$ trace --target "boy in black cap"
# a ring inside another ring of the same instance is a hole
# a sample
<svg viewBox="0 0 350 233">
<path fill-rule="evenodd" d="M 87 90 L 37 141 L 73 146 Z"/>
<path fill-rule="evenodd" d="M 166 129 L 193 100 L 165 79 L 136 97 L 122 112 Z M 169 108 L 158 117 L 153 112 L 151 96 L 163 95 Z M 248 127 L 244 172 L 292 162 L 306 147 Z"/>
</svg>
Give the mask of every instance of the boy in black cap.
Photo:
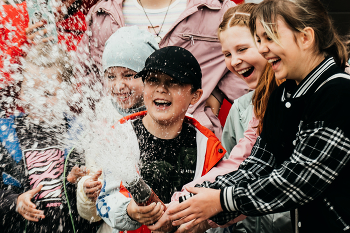
<svg viewBox="0 0 350 233">
<path fill-rule="evenodd" d="M 131 124 L 135 133 L 140 152 L 140 175 L 164 203 L 170 203 L 172 194 L 176 191 L 181 190 L 182 185 L 208 172 L 224 155 L 225 151 L 220 142 L 212 132 L 198 123 L 195 119 L 185 116 L 189 106 L 196 103 L 200 98 L 203 92 L 201 88 L 201 69 L 195 57 L 188 51 L 180 47 L 171 46 L 160 49 L 151 54 L 146 61 L 144 69 L 134 77 L 143 79 L 144 85 L 144 101 L 147 111 L 136 113 L 120 120 L 120 124 Z M 162 205 L 154 203 L 148 206 L 138 207 L 133 199 L 115 191 L 122 189 L 119 183 L 109 179 L 107 174 L 104 178 L 105 184 L 96 203 L 98 213 L 109 225 L 118 230 L 134 230 L 140 228 L 142 224 L 149 225 L 157 221 L 163 213 Z"/>
</svg>

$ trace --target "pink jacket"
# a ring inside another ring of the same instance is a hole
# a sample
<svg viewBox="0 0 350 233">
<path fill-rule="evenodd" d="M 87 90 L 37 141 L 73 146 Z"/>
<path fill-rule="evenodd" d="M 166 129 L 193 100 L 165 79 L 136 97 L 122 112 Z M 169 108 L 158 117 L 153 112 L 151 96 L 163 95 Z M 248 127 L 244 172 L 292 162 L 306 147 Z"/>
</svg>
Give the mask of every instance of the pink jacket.
<svg viewBox="0 0 350 233">
<path fill-rule="evenodd" d="M 201 67 L 203 75 L 202 83 L 203 95 L 200 101 L 195 105 L 189 108 L 188 113 L 192 114 L 201 124 L 213 131 L 220 139 L 222 130 L 221 125 L 217 117 L 208 109 L 205 110 L 205 102 L 216 86 L 218 87 L 231 103 L 237 98 L 246 93 L 248 89 L 244 81 L 227 70 L 217 35 L 217 30 L 223 15 L 228 8 L 235 6 L 235 3 L 229 0 L 188 0 L 187 8 L 180 16 L 173 26 L 160 43 L 160 47 L 171 46 L 179 46 L 187 49 L 195 56 Z M 82 66 L 80 70 L 82 77 L 85 77 L 89 71 L 88 67 L 94 66 L 101 72 L 102 68 L 102 55 L 105 43 L 112 34 L 121 27 L 125 26 L 124 18 L 122 12 L 122 6 L 123 0 L 101 0 L 94 6 L 90 10 L 87 17 L 87 22 L 88 30 L 85 34 L 78 48 L 79 62 Z M 102 73 L 96 73 L 99 80 Z"/>
</svg>

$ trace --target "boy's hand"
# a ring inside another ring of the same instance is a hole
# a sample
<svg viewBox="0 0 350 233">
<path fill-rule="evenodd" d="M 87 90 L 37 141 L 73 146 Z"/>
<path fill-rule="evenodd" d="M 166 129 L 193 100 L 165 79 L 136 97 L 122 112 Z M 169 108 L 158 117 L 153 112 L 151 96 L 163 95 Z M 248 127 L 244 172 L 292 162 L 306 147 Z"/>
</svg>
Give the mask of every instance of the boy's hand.
<svg viewBox="0 0 350 233">
<path fill-rule="evenodd" d="M 84 166 L 79 168 L 78 166 L 74 166 L 70 172 L 67 177 L 67 180 L 71 183 L 76 183 L 78 180 L 79 179 L 84 176 L 89 174 L 90 171 Z"/>
<path fill-rule="evenodd" d="M 132 198 L 127 208 L 127 214 L 134 220 L 144 225 L 149 225 L 154 223 L 159 220 L 164 212 L 164 207 L 160 202 L 156 203 L 154 202 L 147 206 L 138 206 Z"/>
<path fill-rule="evenodd" d="M 167 211 L 165 211 L 163 215 L 161 217 L 155 224 L 151 225 L 148 226 L 148 227 L 153 233 L 162 232 L 171 232 L 176 227 L 172 226 L 172 223 L 167 213 Z M 171 206 L 176 205 L 176 203 L 178 204 L 178 202 L 173 202 L 169 203 L 171 204 L 165 204 L 168 209 L 170 205 Z"/>
<path fill-rule="evenodd" d="M 38 222 L 40 217 L 42 219 L 45 218 L 44 213 L 43 211 L 39 210 L 36 209 L 36 205 L 35 204 L 31 202 L 31 200 L 35 194 L 39 192 L 42 188 L 43 187 L 40 183 L 36 188 L 26 192 L 18 196 L 17 201 L 16 207 L 16 211 L 20 214 L 26 219 L 30 221 L 37 222 Z"/>
<path fill-rule="evenodd" d="M 204 221 L 191 228 L 190 227 L 193 221 L 186 223 L 181 225 L 177 230 L 175 233 L 203 233 L 207 230 L 211 228 L 209 224 L 208 225 L 208 221 Z"/>
<path fill-rule="evenodd" d="M 169 217 L 168 212 L 167 210 L 162 216 L 154 225 L 148 226 L 148 228 L 153 232 L 151 233 L 171 232 L 172 230 L 176 230 L 175 233 L 202 233 L 206 231 L 207 229 L 211 228 L 207 221 L 203 221 L 203 222 L 193 227 L 190 227 L 193 225 L 191 225 L 194 220 L 191 221 L 184 224 L 183 224 L 176 229 L 176 227 L 172 225 L 172 222 Z M 179 205 L 179 202 L 175 201 L 177 202 L 171 202 L 170 204 L 166 205 L 168 210 L 171 205 L 171 209 L 175 208 L 175 206 Z"/>
<path fill-rule="evenodd" d="M 172 225 L 177 226 L 192 221 L 192 222 L 185 226 L 187 229 L 191 229 L 198 224 L 223 211 L 221 206 L 220 199 L 220 190 L 215 189 L 205 188 L 186 187 L 187 191 L 196 194 L 196 195 L 178 205 L 172 206 L 167 209 L 169 216 L 169 218 L 173 221 Z"/>
<path fill-rule="evenodd" d="M 53 37 L 42 38 L 42 36 L 46 34 L 47 33 L 47 29 L 40 30 L 34 33 L 32 32 L 36 29 L 43 26 L 45 24 L 42 22 L 37 22 L 37 23 L 29 25 L 25 30 L 26 37 L 28 41 L 38 43 L 36 44 L 50 41 L 54 39 Z"/>
<path fill-rule="evenodd" d="M 102 170 L 98 170 L 93 176 L 85 181 L 83 185 L 84 191 L 87 197 L 93 201 L 96 201 L 97 197 L 98 197 L 102 187 L 102 183 L 97 179 L 101 176 L 102 172 Z"/>
</svg>

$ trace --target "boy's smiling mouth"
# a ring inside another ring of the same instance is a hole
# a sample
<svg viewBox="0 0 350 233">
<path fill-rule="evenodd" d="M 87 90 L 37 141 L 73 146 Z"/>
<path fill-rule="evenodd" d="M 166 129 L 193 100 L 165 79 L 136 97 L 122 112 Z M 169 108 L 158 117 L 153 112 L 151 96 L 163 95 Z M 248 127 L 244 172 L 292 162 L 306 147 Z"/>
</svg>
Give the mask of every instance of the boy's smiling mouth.
<svg viewBox="0 0 350 233">
<path fill-rule="evenodd" d="M 115 96 L 121 101 L 126 101 L 131 95 L 131 93 L 129 92 L 127 93 L 116 93 Z"/>
<path fill-rule="evenodd" d="M 159 108 L 164 109 L 168 107 L 172 104 L 171 102 L 163 99 L 157 99 L 153 101 L 155 105 Z"/>
</svg>

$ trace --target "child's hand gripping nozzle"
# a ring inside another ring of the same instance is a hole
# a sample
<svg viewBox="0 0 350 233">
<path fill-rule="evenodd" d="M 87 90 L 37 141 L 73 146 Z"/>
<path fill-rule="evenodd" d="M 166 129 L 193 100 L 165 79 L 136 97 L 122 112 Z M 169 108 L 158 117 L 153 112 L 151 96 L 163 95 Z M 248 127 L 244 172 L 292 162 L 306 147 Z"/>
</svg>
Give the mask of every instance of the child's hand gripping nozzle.
<svg viewBox="0 0 350 233">
<path fill-rule="evenodd" d="M 147 206 L 151 204 L 153 202 L 160 202 L 164 207 L 164 211 L 166 210 L 166 206 L 164 204 L 155 193 L 145 182 L 141 177 L 137 176 L 138 177 L 131 182 L 125 182 L 125 188 L 129 191 L 137 205 L 142 206 Z"/>
</svg>

